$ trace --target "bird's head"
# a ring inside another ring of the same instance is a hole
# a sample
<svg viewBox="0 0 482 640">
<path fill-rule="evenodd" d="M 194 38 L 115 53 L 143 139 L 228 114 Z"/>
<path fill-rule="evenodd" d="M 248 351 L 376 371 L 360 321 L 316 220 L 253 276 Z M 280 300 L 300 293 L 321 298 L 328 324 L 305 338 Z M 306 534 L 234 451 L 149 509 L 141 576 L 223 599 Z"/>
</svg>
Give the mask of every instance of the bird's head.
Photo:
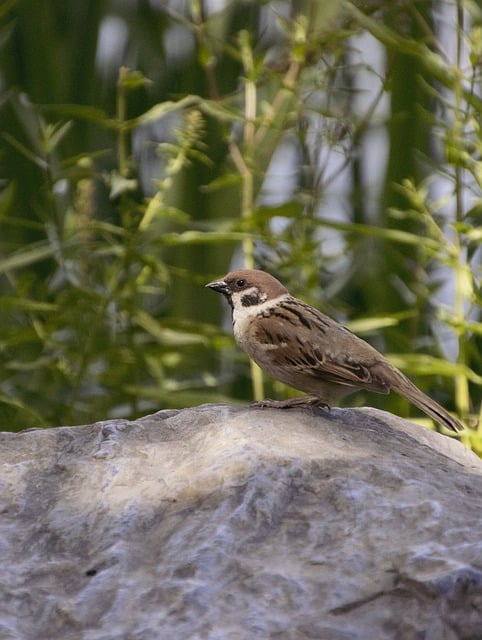
<svg viewBox="0 0 482 640">
<path fill-rule="evenodd" d="M 206 287 L 210 288 L 224 295 L 233 309 L 238 309 L 257 306 L 275 299 L 288 293 L 288 291 L 278 280 L 269 274 L 260 270 L 241 269 L 229 273 L 222 279 L 207 284 Z"/>
</svg>

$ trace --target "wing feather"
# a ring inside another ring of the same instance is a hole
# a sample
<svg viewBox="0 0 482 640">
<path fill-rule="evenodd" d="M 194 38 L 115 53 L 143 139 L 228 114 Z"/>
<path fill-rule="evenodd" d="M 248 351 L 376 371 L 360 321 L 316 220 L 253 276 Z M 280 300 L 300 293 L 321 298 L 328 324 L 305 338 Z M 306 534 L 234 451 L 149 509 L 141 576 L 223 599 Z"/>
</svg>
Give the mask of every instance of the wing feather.
<svg viewBox="0 0 482 640">
<path fill-rule="evenodd" d="M 325 383 L 358 388 L 364 388 L 381 393 L 388 393 L 389 386 L 370 370 L 384 358 L 375 349 L 330 318 L 298 300 L 291 299 L 271 309 L 256 319 L 254 336 L 256 343 L 264 345 L 265 359 L 258 354 L 251 354 L 261 367 L 281 370 L 286 368 L 291 371 L 291 375 L 299 377 L 307 376 Z M 343 345 L 347 344 L 347 332 L 351 354 L 343 353 Z"/>
</svg>

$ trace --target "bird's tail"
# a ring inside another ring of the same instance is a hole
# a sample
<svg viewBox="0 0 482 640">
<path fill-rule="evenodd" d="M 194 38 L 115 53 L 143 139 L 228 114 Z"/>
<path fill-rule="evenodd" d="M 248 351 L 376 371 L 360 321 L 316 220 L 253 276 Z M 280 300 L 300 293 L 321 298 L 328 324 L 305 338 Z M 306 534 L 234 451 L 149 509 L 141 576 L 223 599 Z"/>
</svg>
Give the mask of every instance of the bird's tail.
<svg viewBox="0 0 482 640">
<path fill-rule="evenodd" d="M 391 383 L 391 389 L 400 395 L 406 398 L 426 414 L 445 427 L 456 432 L 464 429 L 463 425 L 455 418 L 450 415 L 443 407 L 416 387 L 410 380 L 399 371 L 394 369 L 395 374 L 392 378 Z"/>
</svg>

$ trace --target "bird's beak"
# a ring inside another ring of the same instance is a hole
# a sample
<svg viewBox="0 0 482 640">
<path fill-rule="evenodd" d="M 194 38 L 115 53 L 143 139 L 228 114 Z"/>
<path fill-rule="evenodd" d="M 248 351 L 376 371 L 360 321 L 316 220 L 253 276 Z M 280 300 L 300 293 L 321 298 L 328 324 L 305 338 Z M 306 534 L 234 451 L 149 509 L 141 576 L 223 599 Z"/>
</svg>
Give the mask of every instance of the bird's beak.
<svg viewBox="0 0 482 640">
<path fill-rule="evenodd" d="M 223 280 L 218 280 L 212 282 L 205 285 L 206 287 L 223 294 L 224 295 L 229 295 L 229 289 L 227 283 Z"/>
</svg>

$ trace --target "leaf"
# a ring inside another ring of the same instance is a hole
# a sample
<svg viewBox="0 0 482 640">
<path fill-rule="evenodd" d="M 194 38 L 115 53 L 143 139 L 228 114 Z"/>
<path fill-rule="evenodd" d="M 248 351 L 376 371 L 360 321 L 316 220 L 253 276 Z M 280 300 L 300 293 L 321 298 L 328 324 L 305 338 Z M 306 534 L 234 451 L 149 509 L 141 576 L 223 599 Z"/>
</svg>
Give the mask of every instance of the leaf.
<svg viewBox="0 0 482 640">
<path fill-rule="evenodd" d="M 6 405 L 15 409 L 16 409 L 22 413 L 24 413 L 31 418 L 34 417 L 36 424 L 43 426 L 47 426 L 46 422 L 42 418 L 39 414 L 19 400 L 15 398 L 6 395 L 0 392 L 0 404 Z M 0 426 L 6 430 L 10 430 L 11 425 L 5 424 Z M 15 421 L 18 422 L 18 419 Z"/>
<path fill-rule="evenodd" d="M 0 191 L 0 219 L 6 218 L 11 208 L 14 201 L 15 193 L 15 186 L 14 182 L 10 182 Z"/>
<path fill-rule="evenodd" d="M 195 333 L 189 333 L 175 330 L 163 327 L 159 321 L 146 312 L 138 309 L 135 314 L 135 319 L 138 324 L 161 344 L 168 347 L 182 347 L 192 345 L 202 345 L 209 346 L 209 341 L 205 336 Z"/>
<path fill-rule="evenodd" d="M 124 193 L 133 192 L 138 188 L 138 183 L 137 179 L 127 178 L 121 175 L 117 172 L 113 171 L 107 179 L 106 182 L 108 182 L 110 186 L 110 191 L 109 196 L 111 200 L 114 200 Z"/>
<path fill-rule="evenodd" d="M 218 190 L 225 188 L 229 188 L 235 186 L 237 187 L 242 184 L 242 176 L 238 173 L 229 173 L 221 175 L 213 180 L 207 184 L 202 186 L 200 190 L 204 193 L 212 193 Z"/>
<path fill-rule="evenodd" d="M 43 158 L 36 154 L 30 149 L 20 142 L 15 138 L 7 132 L 3 132 L 2 135 L 5 140 L 13 147 L 25 157 L 36 165 L 43 170 L 46 171 L 48 170 L 48 162 Z"/>
<path fill-rule="evenodd" d="M 478 228 L 468 229 L 464 232 L 464 234 L 467 238 L 469 240 L 476 243 L 481 243 L 482 241 L 482 227 L 476 227 Z"/>
<path fill-rule="evenodd" d="M 293 201 L 289 201 L 283 204 L 274 206 L 260 206 L 256 208 L 251 217 L 244 218 L 248 223 L 250 220 L 261 221 L 269 221 L 274 217 L 297 218 L 301 213 L 303 208 L 301 202 Z"/>
<path fill-rule="evenodd" d="M 52 256 L 54 252 L 49 242 L 44 241 L 36 244 L 32 244 L 26 249 L 17 252 L 4 259 L 0 260 L 0 273 L 2 273 L 24 267 Z"/>
<path fill-rule="evenodd" d="M 38 312 L 53 312 L 59 309 L 59 305 L 40 301 L 14 297 L 12 296 L 4 296 L 0 299 L 0 303 L 2 310 L 11 309 L 20 309 L 25 311 Z"/>
<path fill-rule="evenodd" d="M 475 384 L 482 385 L 482 377 L 465 365 L 448 361 L 444 359 L 430 356 L 426 354 L 386 354 L 386 356 L 396 367 L 410 371 L 412 373 L 422 375 L 440 375 L 446 377 L 452 378 L 456 376 L 464 376 Z"/>
<path fill-rule="evenodd" d="M 200 101 L 200 97 L 195 95 L 189 95 L 177 101 L 167 101 L 157 104 L 137 118 L 129 120 L 126 124 L 130 128 L 140 125 L 144 125 L 157 120 L 169 113 L 183 109 L 198 106 Z"/>
<path fill-rule="evenodd" d="M 119 71 L 119 75 L 118 86 L 121 90 L 135 90 L 143 87 L 153 83 L 150 79 L 146 78 L 142 72 L 138 70 L 133 70 L 126 67 L 121 67 Z"/>
<path fill-rule="evenodd" d="M 373 226 L 364 224 L 348 223 L 344 223 L 328 219 L 320 219 L 319 225 L 352 233 L 355 231 L 360 235 L 372 237 L 377 237 L 396 242 L 409 245 L 420 245 L 420 235 L 397 229 L 393 229 Z M 432 250 L 434 253 L 438 253 L 442 247 L 441 243 L 430 238 L 424 237 L 423 242 L 424 248 Z"/>
<path fill-rule="evenodd" d="M 46 153 L 52 153 L 71 129 L 73 124 L 71 120 L 64 123 L 59 123 L 55 125 L 48 125 L 42 130 L 43 138 L 43 146 Z"/>
<path fill-rule="evenodd" d="M 195 244 L 224 242 L 228 241 L 233 242 L 238 242 L 251 237 L 251 234 L 238 232 L 196 231 L 191 230 L 180 233 L 168 233 L 161 236 L 160 240 L 163 244 L 170 245 Z"/>
<path fill-rule="evenodd" d="M 89 221 L 89 230 L 94 231 L 101 233 L 106 233 L 121 237 L 128 238 L 129 234 L 127 230 L 117 225 L 99 220 L 95 220 Z"/>
<path fill-rule="evenodd" d="M 5 366 L 6 369 L 14 371 L 35 372 L 42 368 L 47 367 L 55 360 L 55 356 L 51 354 L 37 358 L 23 361 L 19 360 L 11 360 L 6 363 Z"/>
<path fill-rule="evenodd" d="M 353 320 L 345 323 L 345 326 L 355 333 L 360 334 L 373 333 L 382 329 L 393 326 L 397 326 L 401 321 L 415 316 L 417 311 L 408 311 L 389 316 L 377 317 L 370 317 Z"/>
<path fill-rule="evenodd" d="M 60 116 L 88 121 L 102 126 L 109 129 L 118 129 L 119 125 L 118 121 L 108 117 L 107 113 L 102 109 L 90 106 L 78 104 L 45 104 L 41 106 L 42 111 L 48 112 L 52 112 Z"/>
</svg>

